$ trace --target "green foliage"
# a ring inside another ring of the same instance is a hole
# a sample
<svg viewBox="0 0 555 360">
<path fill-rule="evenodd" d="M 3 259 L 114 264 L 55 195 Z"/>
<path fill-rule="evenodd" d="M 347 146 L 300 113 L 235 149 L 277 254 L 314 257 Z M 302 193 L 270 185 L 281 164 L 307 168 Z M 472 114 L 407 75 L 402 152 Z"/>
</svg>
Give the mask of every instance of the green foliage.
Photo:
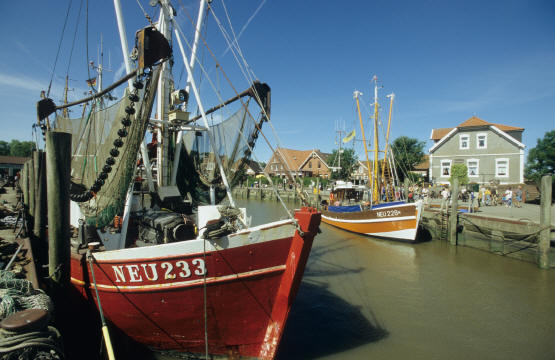
<svg viewBox="0 0 555 360">
<path fill-rule="evenodd" d="M 0 141 L 0 155 L 5 156 L 9 155 L 10 153 L 10 146 L 8 142 L 4 141 Z"/>
<path fill-rule="evenodd" d="M 341 168 L 339 171 L 335 171 L 331 173 L 331 179 L 337 180 L 339 179 L 343 180 L 347 180 L 352 172 L 356 169 L 357 165 L 357 160 L 354 149 L 342 149 L 343 151 L 340 155 L 340 164 Z M 332 166 L 339 166 L 339 150 L 334 150 L 327 160 L 327 163 Z"/>
<path fill-rule="evenodd" d="M 20 141 L 15 139 L 8 143 L 8 142 L 4 141 L 0 141 L 0 155 L 5 156 L 31 157 L 32 151 L 35 147 L 35 143 L 31 141 Z"/>
<path fill-rule="evenodd" d="M 464 164 L 454 164 L 451 168 L 451 175 L 449 180 L 452 185 L 455 178 L 459 179 L 459 185 L 464 185 L 469 183 L 468 173 L 468 169 L 466 165 Z"/>
<path fill-rule="evenodd" d="M 404 181 L 405 176 L 417 165 L 423 161 L 424 157 L 424 149 L 425 143 L 415 138 L 411 138 L 406 136 L 401 136 L 394 140 L 391 146 L 395 158 L 395 162 L 400 181 Z"/>
<path fill-rule="evenodd" d="M 525 177 L 538 183 L 539 183 L 542 176 L 550 174 L 553 175 L 555 171 L 555 129 L 545 133 L 543 139 L 537 139 L 537 143 L 536 147 L 532 148 L 529 152 L 525 169 Z"/>
<path fill-rule="evenodd" d="M 412 172 L 408 172 L 405 176 L 409 181 L 412 184 L 418 184 L 422 182 L 422 179 L 420 175 Z"/>
<path fill-rule="evenodd" d="M 31 141 L 26 141 L 12 140 L 9 145 L 10 149 L 9 155 L 13 156 L 22 157 L 31 157 L 32 153 L 32 151 L 35 147 L 35 143 Z"/>
</svg>

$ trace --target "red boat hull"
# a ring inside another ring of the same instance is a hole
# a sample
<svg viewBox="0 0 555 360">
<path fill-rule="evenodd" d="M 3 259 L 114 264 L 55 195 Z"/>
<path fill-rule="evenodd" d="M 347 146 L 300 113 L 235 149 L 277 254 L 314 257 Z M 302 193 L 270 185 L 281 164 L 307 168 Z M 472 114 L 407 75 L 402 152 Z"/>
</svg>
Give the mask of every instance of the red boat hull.
<svg viewBox="0 0 555 360">
<path fill-rule="evenodd" d="M 290 222 L 277 222 L 245 230 L 218 240 L 195 240 L 149 247 L 94 253 L 94 272 L 104 314 L 111 323 L 132 339 L 155 349 L 201 354 L 205 354 L 205 330 L 208 341 L 208 352 L 212 355 L 253 358 L 272 359 L 275 355 L 287 317 L 299 286 L 314 238 L 320 223 L 320 214 L 311 208 L 304 208 L 295 214 L 302 233 Z M 96 302 L 89 279 L 93 279 L 84 255 L 72 254 L 71 282 L 87 300 Z"/>
</svg>

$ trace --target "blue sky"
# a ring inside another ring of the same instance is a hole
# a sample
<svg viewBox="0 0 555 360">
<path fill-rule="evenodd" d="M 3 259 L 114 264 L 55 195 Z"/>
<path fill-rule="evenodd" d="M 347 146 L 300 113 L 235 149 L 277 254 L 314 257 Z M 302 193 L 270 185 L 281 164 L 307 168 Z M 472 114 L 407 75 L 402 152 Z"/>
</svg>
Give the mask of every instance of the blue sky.
<svg viewBox="0 0 555 360">
<path fill-rule="evenodd" d="M 347 132 L 359 125 L 354 109 L 353 90 L 361 90 L 367 108 L 371 101 L 371 77 L 376 74 L 383 85 L 381 101 L 384 115 L 387 111 L 385 94 L 396 93 L 391 137 L 406 135 L 426 141 L 427 149 L 431 144 L 428 139 L 432 128 L 453 127 L 474 115 L 490 122 L 525 127 L 523 141 L 529 148 L 535 146 L 536 139 L 555 127 L 555 2 L 547 0 L 513 1 L 394 1 L 282 1 L 226 0 L 226 4 L 236 34 L 244 29 L 239 42 L 247 61 L 258 78 L 272 86 L 272 120 L 283 146 L 298 149 L 318 148 L 328 153 L 333 150 L 337 122 L 342 121 Z M 3 34 L 3 48 L 0 54 L 0 89 L 1 125 L 0 140 L 31 140 L 31 125 L 35 120 L 35 103 L 41 90 L 48 85 L 69 1 L 39 1 L 15 2 L 1 1 L 0 10 L 5 15 L 0 27 Z M 103 36 L 105 67 L 110 59 L 112 71 L 106 75 L 105 84 L 122 74 L 122 58 L 111 1 L 89 1 L 89 56 L 95 62 L 101 31 Z M 86 69 L 85 22 L 83 5 L 70 71 L 72 95 L 76 99 L 85 89 Z M 54 99 L 59 102 L 80 1 L 73 0 L 53 87 Z M 208 23 L 207 38 L 223 65 L 240 89 L 248 87 L 240 75 L 211 18 Z M 123 1 L 129 37 L 146 22 L 136 1 Z M 198 5 L 183 0 L 174 2 L 185 33 L 192 34 L 185 12 L 195 18 Z M 258 160 L 267 161 L 271 152 L 260 143 L 256 152 Z M 221 0 L 213 0 L 220 21 L 226 19 Z M 184 84 L 184 76 L 179 76 L 182 68 L 177 64 L 174 73 Z M 146 11 L 153 14 L 147 0 L 139 0 Z M 207 63 L 208 71 L 214 74 L 213 64 Z"/>
</svg>

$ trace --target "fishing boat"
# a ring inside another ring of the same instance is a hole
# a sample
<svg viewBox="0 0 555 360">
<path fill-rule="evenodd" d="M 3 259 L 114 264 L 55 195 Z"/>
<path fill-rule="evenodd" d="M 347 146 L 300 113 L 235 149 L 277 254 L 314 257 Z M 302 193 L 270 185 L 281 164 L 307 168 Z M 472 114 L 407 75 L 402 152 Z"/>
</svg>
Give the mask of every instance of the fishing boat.
<svg viewBox="0 0 555 360">
<path fill-rule="evenodd" d="M 371 165 L 369 158 L 363 123 L 360 108 L 359 98 L 361 94 L 358 90 L 354 94 L 356 102 L 366 156 L 366 161 L 370 183 L 368 201 L 361 202 L 363 191 L 350 183 L 340 182 L 333 188 L 330 194 L 330 205 L 323 208 L 322 213 L 322 222 L 351 232 L 389 239 L 407 241 L 415 241 L 422 211 L 422 201 L 408 202 L 403 200 L 393 201 L 395 197 L 396 181 L 393 153 L 388 145 L 394 94 L 390 95 L 390 107 L 385 146 L 383 159 L 379 159 L 378 120 L 378 90 L 377 77 L 374 77 L 374 113 L 373 117 L 374 127 L 374 158 Z M 389 176 L 385 176 L 386 170 L 392 171 Z"/>
<path fill-rule="evenodd" d="M 95 307 L 114 329 L 126 337 L 157 351 L 174 352 L 196 358 L 246 358 L 273 359 L 283 333 L 286 321 L 300 284 L 313 241 L 320 223 L 320 213 L 309 207 L 301 207 L 286 219 L 251 227 L 245 209 L 238 209 L 231 195 L 231 187 L 250 157 L 263 123 L 270 121 L 270 86 L 255 81 L 244 91 L 226 100 L 218 98 L 218 104 L 206 111 L 193 72 L 203 22 L 211 2 L 201 1 L 193 39 L 187 40 L 175 18 L 176 12 L 168 0 L 153 2 L 160 10 L 158 22 L 136 32 L 134 51 L 129 52 L 121 4 L 116 0 L 114 4 L 127 75 L 105 89 L 95 89 L 89 98 L 58 106 L 47 97 L 38 102 L 39 126 L 46 131 L 63 131 L 72 133 L 71 196 L 71 222 L 79 231 L 71 243 L 71 293 Z M 178 44 L 187 74 L 185 89 L 176 89 L 170 70 L 175 55 L 170 44 Z M 208 122 L 207 115 L 239 102 L 239 109 L 231 117 L 216 124 Z M 127 84 L 123 98 L 110 106 L 101 106 L 102 98 L 121 84 Z M 81 118 L 70 119 L 63 110 L 79 104 L 89 104 Z M 260 108 L 260 120 L 252 118 L 249 101 Z M 191 107 L 189 96 L 196 102 L 199 115 L 192 117 L 187 109 Z M 154 133 L 150 143 L 146 145 L 147 128 Z M 189 58 L 185 53 L 183 42 L 188 44 Z M 47 118 L 55 113 L 57 118 L 51 123 Z M 228 205 L 217 205 L 224 198 Z"/>
</svg>

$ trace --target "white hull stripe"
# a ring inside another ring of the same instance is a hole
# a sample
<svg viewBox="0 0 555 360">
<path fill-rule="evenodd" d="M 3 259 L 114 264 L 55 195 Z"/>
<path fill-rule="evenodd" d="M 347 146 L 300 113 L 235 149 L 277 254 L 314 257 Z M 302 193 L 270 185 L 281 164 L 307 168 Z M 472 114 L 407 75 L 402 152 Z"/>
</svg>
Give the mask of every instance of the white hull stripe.
<svg viewBox="0 0 555 360">
<path fill-rule="evenodd" d="M 97 284 L 97 289 L 112 292 L 142 292 L 166 290 L 174 290 L 178 288 L 193 287 L 203 285 L 205 281 L 207 285 L 241 279 L 256 276 L 281 272 L 286 269 L 286 264 L 277 266 L 261 269 L 235 274 L 216 277 L 210 277 L 192 280 L 178 282 L 164 283 L 160 283 L 148 285 L 124 285 L 120 286 L 114 285 Z M 70 282 L 81 286 L 85 286 L 85 282 L 81 280 L 72 277 Z M 92 290 L 93 286 L 88 285 Z"/>
<path fill-rule="evenodd" d="M 416 219 L 416 216 L 395 217 L 378 219 L 343 219 L 328 217 L 322 214 L 322 218 L 332 221 L 346 223 L 365 223 L 386 222 L 390 222 L 406 220 L 412 220 Z"/>
<path fill-rule="evenodd" d="M 366 233 L 366 235 L 382 237 L 387 238 L 399 239 L 408 240 L 414 241 L 416 237 L 416 229 L 407 229 L 405 230 L 398 230 L 396 231 L 384 232 Z"/>
<path fill-rule="evenodd" d="M 93 253 L 95 259 L 99 262 L 112 262 L 149 260 L 161 260 L 167 258 L 174 258 L 180 256 L 192 256 L 226 249 L 241 247 L 247 245 L 266 242 L 293 237 L 296 230 L 291 220 L 283 220 L 262 225 L 246 229 L 219 239 L 211 240 L 205 240 L 200 238 L 172 243 L 108 251 L 98 252 Z"/>
</svg>

